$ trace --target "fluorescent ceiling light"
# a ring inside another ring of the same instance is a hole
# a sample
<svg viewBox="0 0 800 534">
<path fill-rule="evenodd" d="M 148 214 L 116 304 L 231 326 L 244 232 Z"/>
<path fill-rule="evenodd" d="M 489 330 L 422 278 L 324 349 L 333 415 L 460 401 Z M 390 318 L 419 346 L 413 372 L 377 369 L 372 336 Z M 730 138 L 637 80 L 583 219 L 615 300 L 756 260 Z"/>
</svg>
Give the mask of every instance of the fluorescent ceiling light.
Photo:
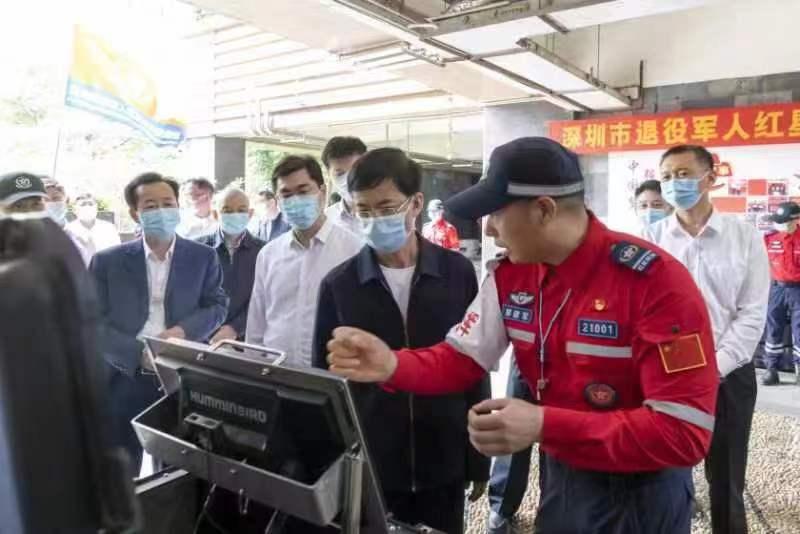
<svg viewBox="0 0 800 534">
<path fill-rule="evenodd" d="M 605 24 L 625 20 L 651 16 L 688 9 L 695 8 L 712 3 L 717 3 L 717 0 L 618 0 L 589 6 L 556 12 L 550 15 L 560 23 L 570 29 L 574 29 Z"/>
<path fill-rule="evenodd" d="M 381 65 L 364 67 L 365 70 L 371 72 L 377 71 L 382 72 L 392 72 L 422 65 L 427 65 L 428 63 L 422 60 L 409 58 L 407 59 L 400 59 L 393 63 L 386 63 Z"/>
<path fill-rule="evenodd" d="M 446 34 L 438 35 L 436 39 L 470 54 L 476 55 L 514 48 L 517 41 L 522 37 L 529 36 L 543 35 L 552 33 L 554 29 L 537 17 L 528 18 Z"/>
<path fill-rule="evenodd" d="M 243 24 L 226 30 L 215 32 L 212 41 L 215 46 L 221 46 L 229 44 L 233 42 L 239 42 L 245 39 L 259 35 L 264 33 L 262 31 L 252 26 Z"/>
<path fill-rule="evenodd" d="M 610 109 L 600 106 L 604 103 L 613 102 L 612 108 L 630 107 L 631 99 L 617 90 L 609 86 L 585 72 L 538 44 L 529 37 L 519 40 L 518 45 L 529 52 L 529 56 L 534 57 L 534 62 L 516 65 L 517 68 L 530 69 L 529 73 L 524 75 L 557 93 L 566 93 L 564 97 L 580 103 L 582 101 L 572 97 L 572 91 L 588 93 L 601 92 L 606 94 L 606 98 L 599 98 L 592 96 L 587 97 L 587 101 L 598 102 L 596 106 L 585 106 L 591 109 Z M 552 95 L 557 100 L 559 95 Z"/>
<path fill-rule="evenodd" d="M 352 66 L 356 69 L 372 69 L 387 65 L 392 65 L 401 62 L 412 61 L 414 58 L 402 53 L 394 53 L 394 54 L 378 58 L 375 58 L 368 60 L 352 62 Z"/>
<path fill-rule="evenodd" d="M 388 98 L 424 92 L 430 89 L 423 84 L 410 80 L 398 80 L 374 85 L 367 85 L 360 87 L 351 87 L 322 92 L 317 94 L 291 96 L 263 101 L 263 109 L 269 109 L 272 113 L 306 107 L 316 107 L 383 98 Z"/>
<path fill-rule="evenodd" d="M 227 42 L 216 44 L 212 44 L 213 50 L 215 56 L 223 56 L 229 54 L 233 54 L 239 51 L 264 45 L 268 45 L 275 42 L 284 40 L 284 38 L 273 34 L 262 32 Z"/>
<path fill-rule="evenodd" d="M 437 55 L 443 58 L 449 58 L 453 56 L 440 48 L 421 41 L 417 33 L 408 27 L 403 28 L 365 14 L 356 9 L 348 7 L 334 0 L 320 0 L 321 5 L 328 7 L 331 10 L 345 15 L 352 19 L 369 27 L 407 43 L 415 49 L 424 49 L 428 55 Z"/>
<path fill-rule="evenodd" d="M 276 98 L 314 91 L 321 91 L 338 88 L 344 86 L 363 85 L 365 86 L 398 79 L 398 77 L 382 70 L 375 69 L 366 71 L 353 72 L 346 75 L 334 75 L 303 81 L 294 81 L 271 84 L 260 88 L 252 87 L 217 95 L 214 102 L 218 106 L 265 98 Z"/>
<path fill-rule="evenodd" d="M 530 53 L 524 53 L 486 59 L 487 61 L 544 86 L 556 92 L 578 91 L 582 90 L 586 91 L 595 89 L 591 84 L 554 64 L 540 57 Z"/>
<path fill-rule="evenodd" d="M 471 62 L 464 62 L 463 64 L 469 68 L 479 71 L 483 75 L 505 84 L 522 92 L 522 94 L 529 95 L 541 95 L 541 92 L 493 70 L 484 66 Z"/>
<path fill-rule="evenodd" d="M 220 81 L 251 76 L 257 76 L 261 74 L 266 74 L 283 68 L 292 67 L 299 67 L 306 64 L 324 61 L 330 58 L 330 54 L 324 50 L 304 48 L 281 56 L 268 58 L 253 62 L 235 66 L 217 69 L 215 71 L 215 80 Z"/>
<path fill-rule="evenodd" d="M 339 61 L 346 62 L 361 62 L 393 55 L 405 53 L 407 43 L 403 42 L 394 42 L 381 46 L 368 47 L 362 50 L 348 51 L 333 52 L 333 54 Z"/>
<path fill-rule="evenodd" d="M 361 105 L 357 105 L 318 110 L 303 111 L 278 114 L 274 116 L 274 128 L 279 129 L 294 129 L 307 125 L 331 124 L 349 120 L 380 118 L 389 118 L 399 115 L 431 111 L 437 111 L 470 106 L 474 107 L 475 103 L 460 97 L 446 96 L 411 98 Z"/>
<path fill-rule="evenodd" d="M 580 107 L 569 102 L 550 95 L 546 95 L 541 99 L 548 102 L 552 104 L 568 111 L 578 112 L 587 111 Z"/>
<path fill-rule="evenodd" d="M 350 66 L 326 58 L 320 61 L 278 68 L 272 71 L 246 78 L 220 79 L 215 80 L 215 89 L 217 93 L 262 87 L 284 82 L 316 76 L 336 75 L 347 76 L 351 70 Z"/>
<path fill-rule="evenodd" d="M 630 107 L 628 103 L 620 100 L 602 91 L 594 90 L 594 91 L 575 93 L 569 93 L 567 96 L 571 99 L 592 109 L 599 110 L 604 110 L 625 109 Z"/>
<path fill-rule="evenodd" d="M 270 99 L 260 99 L 223 106 L 216 105 L 214 114 L 215 120 L 231 118 L 248 114 L 255 106 L 271 113 L 277 113 L 298 110 L 305 108 L 314 108 L 382 99 L 388 99 L 422 93 L 430 90 L 426 85 L 410 80 L 400 80 L 376 85 L 369 85 L 362 87 L 351 87 L 305 95 L 291 95 L 283 97 Z"/>
<path fill-rule="evenodd" d="M 214 67 L 216 71 L 227 72 L 235 71 L 237 67 L 245 67 L 254 63 L 270 60 L 272 57 L 285 55 L 292 52 L 298 52 L 308 50 L 308 47 L 300 43 L 286 40 L 282 40 L 259 48 L 249 54 L 241 55 L 232 57 L 224 56 L 215 58 Z"/>
<path fill-rule="evenodd" d="M 404 30 L 391 24 L 364 14 L 357 10 L 344 6 L 333 0 L 321 0 L 322 5 L 326 6 L 331 10 L 345 15 L 365 25 L 402 40 L 408 41 L 412 40 L 416 41 L 418 39 L 415 33 L 409 30 Z"/>
</svg>

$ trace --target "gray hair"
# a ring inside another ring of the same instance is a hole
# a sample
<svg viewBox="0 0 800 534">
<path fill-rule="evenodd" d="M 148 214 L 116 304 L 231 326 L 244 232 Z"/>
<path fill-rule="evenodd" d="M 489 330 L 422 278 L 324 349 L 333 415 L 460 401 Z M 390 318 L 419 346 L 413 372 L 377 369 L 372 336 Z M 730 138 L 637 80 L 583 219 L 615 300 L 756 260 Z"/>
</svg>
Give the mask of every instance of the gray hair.
<svg viewBox="0 0 800 534">
<path fill-rule="evenodd" d="M 219 191 L 218 191 L 214 197 L 214 209 L 221 210 L 225 203 L 231 196 L 240 195 L 248 199 L 248 204 L 250 199 L 244 191 L 240 188 L 234 185 L 231 185 Z"/>
</svg>

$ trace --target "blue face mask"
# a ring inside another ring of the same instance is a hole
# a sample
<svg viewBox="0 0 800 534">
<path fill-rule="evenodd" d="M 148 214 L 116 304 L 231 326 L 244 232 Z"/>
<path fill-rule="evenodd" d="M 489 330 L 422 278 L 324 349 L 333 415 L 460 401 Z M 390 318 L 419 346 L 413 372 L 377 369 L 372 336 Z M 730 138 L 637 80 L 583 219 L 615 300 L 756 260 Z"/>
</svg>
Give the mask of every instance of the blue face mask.
<svg viewBox="0 0 800 534">
<path fill-rule="evenodd" d="M 687 210 L 695 206 L 699 201 L 702 195 L 700 188 L 700 183 L 701 179 L 691 178 L 676 178 L 661 183 L 662 197 L 671 205 L 678 209 Z"/>
<path fill-rule="evenodd" d="M 250 213 L 222 213 L 220 216 L 220 227 L 223 233 L 233 236 L 237 236 L 243 233 L 246 229 L 250 220 Z"/>
<path fill-rule="evenodd" d="M 45 206 L 47 213 L 53 221 L 55 221 L 59 226 L 63 226 L 66 222 L 67 211 L 67 206 L 65 202 L 61 201 L 55 202 L 46 202 Z"/>
<path fill-rule="evenodd" d="M 147 210 L 140 212 L 140 225 L 145 236 L 152 237 L 161 241 L 171 241 L 175 234 L 175 231 L 180 221 L 180 212 L 178 208 L 161 208 Z"/>
<path fill-rule="evenodd" d="M 388 216 L 371 218 L 362 223 L 362 230 L 369 246 L 379 253 L 386 254 L 390 254 L 399 251 L 405 244 L 410 233 L 406 226 L 406 216 L 407 212 L 403 212 Z"/>
<path fill-rule="evenodd" d="M 640 212 L 639 217 L 640 221 L 644 226 L 648 226 L 657 222 L 667 217 L 667 212 L 665 209 L 657 208 L 649 208 Z"/>
<path fill-rule="evenodd" d="M 284 199 L 280 199 L 280 207 L 288 223 L 295 229 L 306 230 L 312 226 L 320 217 L 319 195 L 315 194 L 309 195 L 297 195 Z"/>
</svg>

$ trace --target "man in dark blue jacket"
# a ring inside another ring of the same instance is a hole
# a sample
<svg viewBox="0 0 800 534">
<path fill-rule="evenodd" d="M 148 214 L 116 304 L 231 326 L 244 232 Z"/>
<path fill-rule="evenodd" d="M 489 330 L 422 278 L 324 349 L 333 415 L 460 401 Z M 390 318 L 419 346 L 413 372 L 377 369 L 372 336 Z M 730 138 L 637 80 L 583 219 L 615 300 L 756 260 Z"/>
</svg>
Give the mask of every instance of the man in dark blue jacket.
<svg viewBox="0 0 800 534">
<path fill-rule="evenodd" d="M 175 230 L 180 219 L 177 182 L 156 173 L 144 173 L 125 186 L 125 197 L 132 217 L 142 228 L 144 237 L 100 252 L 92 260 L 90 268 L 97 285 L 100 325 L 101 351 L 109 369 L 109 402 L 112 419 L 112 429 L 114 442 L 128 451 L 132 459 L 133 475 L 138 475 L 141 464 L 142 448 L 129 421 L 159 398 L 158 384 L 150 358 L 138 336 L 143 335 L 199 341 L 205 341 L 216 331 L 226 316 L 228 300 L 222 287 L 222 273 L 216 253 L 208 247 L 176 236 Z"/>
<path fill-rule="evenodd" d="M 256 262 L 259 252 L 266 242 L 253 236 L 247 229 L 253 215 L 248 196 L 240 189 L 232 187 L 219 192 L 215 200 L 216 206 L 212 216 L 218 221 L 219 230 L 214 234 L 197 239 L 198 242 L 213 248 L 217 251 L 223 272 L 223 287 L 230 300 L 226 319 L 223 324 L 210 340 L 212 344 L 222 340 L 244 340 L 249 305 L 254 283 Z"/>
<path fill-rule="evenodd" d="M 248 229 L 254 236 L 268 244 L 281 235 L 291 230 L 291 226 L 285 218 L 278 205 L 278 201 L 274 192 L 265 186 L 259 191 L 258 195 L 257 206 L 258 216 L 251 221 Z"/>
<path fill-rule="evenodd" d="M 421 347 L 442 341 L 451 327 L 458 323 L 477 293 L 477 278 L 472 264 L 460 254 L 432 245 L 414 231 L 416 221 L 424 205 L 420 167 L 400 150 L 388 148 L 368 152 L 355 166 L 347 182 L 353 197 L 354 209 L 368 244 L 358 255 L 331 271 L 322 283 L 314 337 L 314 365 L 326 369 L 326 345 L 339 325 L 358 327 L 377 335 L 392 348 Z M 370 455 L 375 464 L 388 509 L 399 520 L 413 524 L 422 523 L 450 534 L 461 534 L 463 530 L 464 492 L 468 481 L 473 482 L 471 499 L 477 499 L 484 491 L 488 477 L 489 460 L 476 452 L 469 443 L 466 427 L 468 409 L 476 403 L 490 396 L 489 383 L 487 378 L 467 394 L 422 397 L 401 393 L 390 393 L 375 385 L 352 384 L 353 391 L 365 431 Z"/>
</svg>

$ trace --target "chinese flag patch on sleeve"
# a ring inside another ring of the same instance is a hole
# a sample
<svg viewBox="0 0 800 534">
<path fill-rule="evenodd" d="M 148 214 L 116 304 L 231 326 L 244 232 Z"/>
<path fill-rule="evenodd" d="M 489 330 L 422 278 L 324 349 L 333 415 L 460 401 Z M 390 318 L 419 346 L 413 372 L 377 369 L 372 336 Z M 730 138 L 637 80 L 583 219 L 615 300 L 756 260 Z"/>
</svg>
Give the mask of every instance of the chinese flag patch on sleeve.
<svg viewBox="0 0 800 534">
<path fill-rule="evenodd" d="M 677 338 L 670 342 L 659 344 L 658 347 L 664 368 L 667 373 L 674 373 L 707 366 L 707 361 L 700 338 L 697 333 Z"/>
</svg>

